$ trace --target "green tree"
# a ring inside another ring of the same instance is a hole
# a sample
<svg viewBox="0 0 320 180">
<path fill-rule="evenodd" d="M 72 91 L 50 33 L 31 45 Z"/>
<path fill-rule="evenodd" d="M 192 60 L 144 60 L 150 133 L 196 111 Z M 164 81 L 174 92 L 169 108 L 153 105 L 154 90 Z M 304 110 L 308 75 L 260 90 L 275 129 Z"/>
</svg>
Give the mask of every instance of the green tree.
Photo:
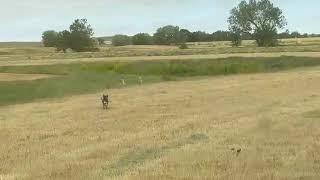
<svg viewBox="0 0 320 180">
<path fill-rule="evenodd" d="M 179 49 L 188 49 L 189 48 L 187 44 L 186 43 L 182 43 L 179 45 Z"/>
<path fill-rule="evenodd" d="M 94 41 L 92 37 L 94 33 L 93 34 L 93 29 L 92 29 L 90 24 L 88 24 L 87 19 L 76 19 L 72 25 L 70 25 L 70 48 L 75 51 L 79 52 L 84 51 L 91 51 L 93 48 L 94 50 Z"/>
<path fill-rule="evenodd" d="M 212 40 L 215 41 L 226 41 L 230 40 L 230 32 L 228 31 L 222 31 L 221 30 L 214 32 L 212 35 Z"/>
<path fill-rule="evenodd" d="M 293 31 L 295 32 L 292 32 L 290 36 L 292 37 L 290 38 L 300 38 L 303 36 L 297 31 Z"/>
<path fill-rule="evenodd" d="M 42 43 L 43 43 L 45 47 L 54 47 L 56 46 L 58 33 L 52 30 L 47 31 L 43 32 L 42 37 Z"/>
<path fill-rule="evenodd" d="M 105 45 L 105 40 L 102 38 L 97 38 L 98 43 L 100 46 Z"/>
<path fill-rule="evenodd" d="M 286 23 L 286 20 L 280 8 L 276 7 L 268 0 L 249 0 L 249 2 L 242 0 L 238 6 L 231 10 L 231 14 L 228 20 L 229 24 L 229 29 L 239 29 L 243 33 L 245 32 L 253 34 L 253 36 L 259 46 L 271 46 L 275 45 L 276 40 L 277 36 L 277 29 L 281 29 L 285 27 Z"/>
<path fill-rule="evenodd" d="M 115 46 L 121 46 L 130 45 L 131 43 L 131 38 L 129 36 L 125 35 L 116 35 L 112 37 L 112 45 Z"/>
<path fill-rule="evenodd" d="M 58 33 L 57 38 L 56 47 L 58 52 L 61 51 L 63 51 L 65 53 L 68 48 L 70 48 L 70 41 L 71 33 L 69 31 L 65 30 L 63 31 Z"/>
<path fill-rule="evenodd" d="M 230 37 L 232 44 L 232 46 L 238 47 L 239 46 L 242 44 L 242 38 L 240 32 L 232 32 L 230 33 Z"/>
<path fill-rule="evenodd" d="M 153 37 L 154 39 L 154 43 L 158 45 L 176 45 L 184 42 L 183 37 L 183 36 L 180 32 L 180 28 L 177 26 L 167 25 L 169 26 L 165 26 L 158 29 L 156 33 L 155 33 Z"/>
<path fill-rule="evenodd" d="M 202 31 L 196 31 L 198 32 L 193 32 L 192 36 L 193 42 L 208 42 L 213 41 L 213 35 Z"/>
<path fill-rule="evenodd" d="M 181 29 L 180 32 L 180 33 L 182 37 L 184 42 L 190 42 L 192 37 L 192 32 L 188 31 L 190 30 L 185 29 Z"/>
<path fill-rule="evenodd" d="M 230 39 L 232 43 L 232 46 L 236 46 L 237 47 L 241 45 L 242 41 L 241 29 L 237 26 L 229 26 L 230 34 Z"/>
<path fill-rule="evenodd" d="M 137 45 L 149 45 L 153 44 L 153 41 L 152 36 L 148 35 L 150 34 L 144 33 L 139 33 L 135 35 L 132 38 L 132 44 Z"/>
</svg>

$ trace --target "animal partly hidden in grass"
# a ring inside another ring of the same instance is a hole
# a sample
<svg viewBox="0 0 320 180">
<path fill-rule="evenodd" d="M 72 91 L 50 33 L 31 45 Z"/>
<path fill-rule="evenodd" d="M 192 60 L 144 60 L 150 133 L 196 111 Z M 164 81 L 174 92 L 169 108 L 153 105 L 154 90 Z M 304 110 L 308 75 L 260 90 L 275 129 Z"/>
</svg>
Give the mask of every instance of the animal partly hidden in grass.
<svg viewBox="0 0 320 180">
<path fill-rule="evenodd" d="M 238 157 L 241 152 L 243 150 L 241 148 L 237 149 L 235 148 L 231 148 L 231 151 L 236 152 L 236 154 Z"/>
<path fill-rule="evenodd" d="M 109 103 L 110 102 L 109 99 L 109 95 L 102 94 L 104 95 L 101 97 L 101 101 L 103 106 L 103 109 L 108 109 Z"/>
</svg>

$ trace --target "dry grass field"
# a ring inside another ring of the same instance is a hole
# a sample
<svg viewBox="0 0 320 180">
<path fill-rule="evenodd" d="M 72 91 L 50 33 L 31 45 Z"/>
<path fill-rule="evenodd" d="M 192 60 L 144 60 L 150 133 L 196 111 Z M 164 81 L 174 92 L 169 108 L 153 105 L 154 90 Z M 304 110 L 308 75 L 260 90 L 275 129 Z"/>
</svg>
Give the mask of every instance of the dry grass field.
<svg viewBox="0 0 320 180">
<path fill-rule="evenodd" d="M 320 178 L 320 108 L 320 68 L 315 67 L 278 73 L 243 75 L 188 80 L 109 90 L 112 102 L 111 107 L 108 111 L 102 110 L 99 100 L 100 93 L 55 99 L 25 104 L 0 107 L 0 179 L 174 179 L 230 179 L 234 180 L 261 179 L 299 179 L 315 180 Z M 230 148 L 243 149 L 240 153 L 233 152 Z"/>
<path fill-rule="evenodd" d="M 169 57 L 175 59 L 180 58 L 200 58 L 205 56 L 205 58 L 231 56 L 248 56 L 243 54 L 261 54 L 261 56 L 278 56 L 283 54 L 286 55 L 297 54 L 302 53 L 302 56 L 309 56 L 303 53 L 314 53 L 320 52 L 320 38 L 302 38 L 300 39 L 286 39 L 280 40 L 280 46 L 267 48 L 261 47 L 256 47 L 254 41 L 244 41 L 243 46 L 236 48 L 231 46 L 231 43 L 223 41 L 219 42 L 206 42 L 188 43 L 189 48 L 182 50 L 175 46 L 156 46 L 152 45 L 146 46 L 131 46 L 115 47 L 109 46 L 101 47 L 100 52 L 80 53 L 74 53 L 70 52 L 66 53 L 59 53 L 55 52 L 55 48 L 50 48 L 42 47 L 38 42 L 12 43 L 0 43 L 0 65 L 23 65 L 26 63 L 32 65 L 46 63 L 52 64 L 79 61 L 79 60 L 88 61 L 92 60 L 97 61 L 115 59 L 115 60 L 122 59 L 128 60 L 135 59 L 161 59 Z"/>
<path fill-rule="evenodd" d="M 280 47 L 264 48 L 257 48 L 252 41 L 245 41 L 243 47 L 234 48 L 227 42 L 221 42 L 189 44 L 189 49 L 183 50 L 170 46 L 143 46 L 103 47 L 100 52 L 90 53 L 56 53 L 53 48 L 45 48 L 36 43 L 0 43 L 0 97 L 3 101 L 0 106 L 0 180 L 57 180 L 120 179 L 155 180 L 159 179 L 204 180 L 320 180 L 320 66 L 316 66 L 320 55 L 320 38 L 282 40 Z M 110 95 L 111 104 L 109 110 L 103 110 L 99 99 L 104 92 Z M 119 84 L 119 78 L 126 78 L 128 85 Z M 141 86 L 136 82 L 141 75 L 145 79 Z M 185 61 L 172 63 L 167 60 L 190 60 L 188 65 Z M 159 75 L 154 75 L 146 69 L 158 70 Z M 163 71 L 173 73 L 168 76 L 160 76 Z M 108 82 L 110 84 L 100 84 L 96 81 Z M 112 88 L 100 90 L 110 85 Z"/>
<path fill-rule="evenodd" d="M 0 47 L 3 48 L 12 48 L 27 47 L 43 47 L 42 43 L 40 42 L 0 42 Z"/>
</svg>

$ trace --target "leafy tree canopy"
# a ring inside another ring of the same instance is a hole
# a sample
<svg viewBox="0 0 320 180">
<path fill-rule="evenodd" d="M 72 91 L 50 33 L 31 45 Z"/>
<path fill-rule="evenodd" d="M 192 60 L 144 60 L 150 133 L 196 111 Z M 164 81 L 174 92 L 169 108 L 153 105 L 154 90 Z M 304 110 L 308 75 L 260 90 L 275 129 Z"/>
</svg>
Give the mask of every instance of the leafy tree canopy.
<svg viewBox="0 0 320 180">
<path fill-rule="evenodd" d="M 149 45 L 153 44 L 153 40 L 152 36 L 151 36 L 147 33 L 139 33 L 135 35 L 132 38 L 132 44 L 137 45 Z"/>
<path fill-rule="evenodd" d="M 184 37 L 182 33 L 180 33 L 180 29 L 179 26 L 174 26 L 170 25 L 159 28 L 154 35 L 154 43 L 160 45 L 176 45 L 181 43 L 184 41 Z"/>
<path fill-rule="evenodd" d="M 244 32 L 253 34 L 253 35 L 259 46 L 268 46 L 273 45 L 275 39 L 277 35 L 277 30 L 285 27 L 287 23 L 281 9 L 277 7 L 272 3 L 268 0 L 249 0 L 249 2 L 242 0 L 238 6 L 231 10 L 231 14 L 228 20 L 229 24 L 229 28 L 231 32 L 240 33 L 238 32 L 244 33 Z"/>
<path fill-rule="evenodd" d="M 76 19 L 70 27 L 70 48 L 75 51 L 79 52 L 80 51 L 89 51 L 94 48 L 94 41 L 92 37 L 94 33 L 93 34 L 93 29 L 92 29 L 90 24 L 88 24 L 87 19 Z"/>
<path fill-rule="evenodd" d="M 42 43 L 43 43 L 45 47 L 55 47 L 56 45 L 57 38 L 58 34 L 56 31 L 50 30 L 48 31 L 43 32 L 42 37 Z"/>
<path fill-rule="evenodd" d="M 131 43 L 131 38 L 129 36 L 125 35 L 115 35 L 114 37 L 113 35 L 112 41 L 112 45 L 117 46 L 121 46 L 130 45 Z"/>
</svg>

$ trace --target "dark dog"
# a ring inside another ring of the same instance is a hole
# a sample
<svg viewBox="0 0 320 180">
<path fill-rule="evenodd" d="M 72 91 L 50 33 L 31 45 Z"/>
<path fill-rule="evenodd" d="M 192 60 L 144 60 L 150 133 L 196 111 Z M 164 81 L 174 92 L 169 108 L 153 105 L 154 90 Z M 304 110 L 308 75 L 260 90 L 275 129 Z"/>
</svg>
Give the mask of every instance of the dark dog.
<svg viewBox="0 0 320 180">
<path fill-rule="evenodd" d="M 102 94 L 104 95 L 101 97 L 101 101 L 103 106 L 103 109 L 108 109 L 109 101 L 109 96 L 107 95 Z"/>
</svg>

